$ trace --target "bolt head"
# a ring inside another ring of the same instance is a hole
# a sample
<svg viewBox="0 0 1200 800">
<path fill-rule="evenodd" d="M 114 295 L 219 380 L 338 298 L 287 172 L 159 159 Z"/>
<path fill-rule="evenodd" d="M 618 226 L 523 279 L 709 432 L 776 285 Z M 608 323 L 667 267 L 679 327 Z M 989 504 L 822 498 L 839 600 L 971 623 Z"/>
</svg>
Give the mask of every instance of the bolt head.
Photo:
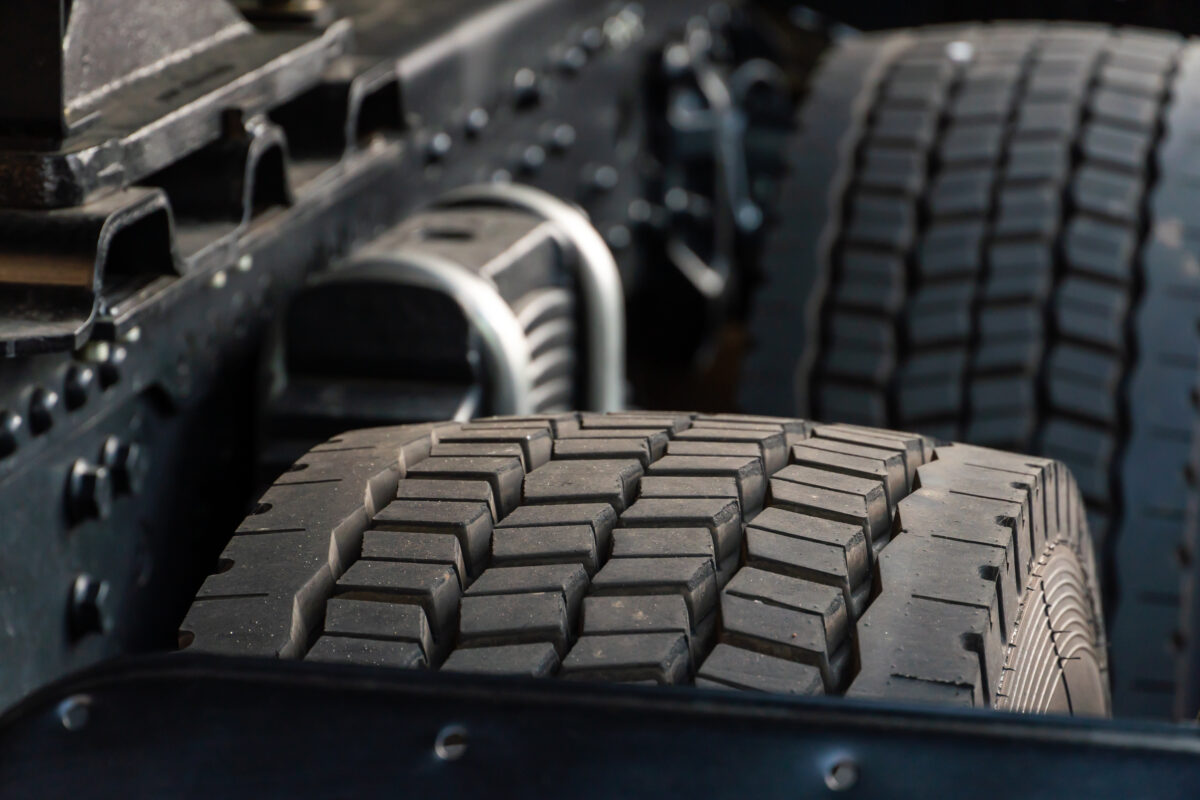
<svg viewBox="0 0 1200 800">
<path fill-rule="evenodd" d="M 521 68 L 514 74 L 513 83 L 514 98 L 518 108 L 528 108 L 537 104 L 540 100 L 540 83 L 537 75 L 531 68 Z"/>
<path fill-rule="evenodd" d="M 113 490 L 110 472 L 106 467 L 94 465 L 82 458 L 74 462 L 68 479 L 67 498 L 67 509 L 72 520 L 77 522 L 89 519 L 106 519 L 111 513 Z"/>
<path fill-rule="evenodd" d="M 67 408 L 73 410 L 78 408 L 85 404 L 92 386 L 95 382 L 95 370 L 89 366 L 76 364 L 69 367 L 64 380 L 64 397 Z"/>
<path fill-rule="evenodd" d="M 91 698 L 86 695 L 75 695 L 65 699 L 59 703 L 56 709 L 59 719 L 65 729 L 69 731 L 78 731 L 85 727 L 90 719 Z"/>
<path fill-rule="evenodd" d="M 87 573 L 81 573 L 74 580 L 71 587 L 69 623 L 72 634 L 77 639 L 89 634 L 102 634 L 107 632 L 111 621 L 108 612 L 110 590 L 108 582 L 97 578 Z"/>
<path fill-rule="evenodd" d="M 111 436 L 105 441 L 101 455 L 101 464 L 109 472 L 115 493 L 124 494 L 135 494 L 140 491 L 147 471 L 146 459 L 141 447 L 135 443 L 125 443 L 115 436 Z"/>
<path fill-rule="evenodd" d="M 59 395 L 51 389 L 38 388 L 31 394 L 29 406 L 29 417 L 31 429 L 36 433 L 43 433 L 52 427 L 54 420 L 53 414 L 59 403 Z"/>
</svg>

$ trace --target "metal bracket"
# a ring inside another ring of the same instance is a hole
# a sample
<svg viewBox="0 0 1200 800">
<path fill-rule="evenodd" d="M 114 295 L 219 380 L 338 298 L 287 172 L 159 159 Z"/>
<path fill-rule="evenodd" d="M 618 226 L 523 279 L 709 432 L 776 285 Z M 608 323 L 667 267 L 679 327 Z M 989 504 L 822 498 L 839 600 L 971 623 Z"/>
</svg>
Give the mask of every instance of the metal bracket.
<svg viewBox="0 0 1200 800">
<path fill-rule="evenodd" d="M 480 338 L 492 390 L 492 406 L 497 414 L 529 414 L 534 410 L 530 399 L 529 350 L 522 327 L 511 309 L 491 282 L 451 260 L 429 252 L 406 248 L 393 251 L 378 250 L 356 257 L 351 265 L 321 277 L 314 284 L 363 279 L 392 282 L 437 290 L 450 296 L 460 305 Z"/>
<path fill-rule="evenodd" d="M 438 200 L 437 206 L 496 205 L 522 210 L 539 216 L 555 225 L 561 235 L 566 257 L 576 270 L 585 307 L 587 360 L 586 403 L 592 411 L 617 411 L 624 407 L 625 377 L 625 325 L 624 298 L 619 270 L 609 249 L 584 212 L 547 192 L 526 185 L 494 183 L 468 186 L 450 192 Z"/>
</svg>

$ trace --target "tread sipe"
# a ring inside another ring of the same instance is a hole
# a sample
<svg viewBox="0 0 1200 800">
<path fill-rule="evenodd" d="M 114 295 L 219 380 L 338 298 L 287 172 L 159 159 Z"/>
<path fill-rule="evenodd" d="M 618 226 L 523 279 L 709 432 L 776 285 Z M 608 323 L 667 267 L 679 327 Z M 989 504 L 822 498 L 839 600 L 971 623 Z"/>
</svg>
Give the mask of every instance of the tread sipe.
<svg viewBox="0 0 1200 800">
<path fill-rule="evenodd" d="M 235 534 L 181 626 L 181 645 L 210 652 L 403 667 L 810 694 L 844 694 L 1021 709 L 1108 713 L 1105 647 L 1089 537 L 1075 481 L 1060 463 L 959 445 L 940 445 L 915 434 L 765 417 L 640 412 L 608 415 L 570 414 L 354 431 L 313 449 L 271 487 Z"/>
<path fill-rule="evenodd" d="M 776 212 L 781 222 L 764 245 L 764 278 L 751 309 L 751 347 L 742 384 L 742 407 L 756 413 L 797 414 L 867 425 L 918 429 L 943 438 L 1060 459 L 1069 466 L 1083 492 L 1112 617 L 1114 695 L 1118 714 L 1169 715 L 1176 686 L 1183 524 L 1198 331 L 1196 326 L 1200 281 L 1193 254 L 1199 245 L 1196 131 L 1200 129 L 1200 44 L 1166 33 L 1069 24 L 1006 23 L 950 26 L 866 35 L 831 46 L 809 89 Z"/>
</svg>

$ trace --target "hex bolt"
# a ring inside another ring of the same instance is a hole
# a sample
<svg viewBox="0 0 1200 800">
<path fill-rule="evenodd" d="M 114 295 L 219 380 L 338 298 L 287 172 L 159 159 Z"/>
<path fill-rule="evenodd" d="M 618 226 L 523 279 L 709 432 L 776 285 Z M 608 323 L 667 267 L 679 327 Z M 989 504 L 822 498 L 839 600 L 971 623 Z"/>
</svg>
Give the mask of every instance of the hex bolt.
<svg viewBox="0 0 1200 800">
<path fill-rule="evenodd" d="M 91 698 L 86 695 L 73 695 L 60 702 L 56 709 L 60 722 L 67 731 L 78 731 L 85 727 L 90 719 Z"/>
<path fill-rule="evenodd" d="M 464 128 L 467 135 L 471 138 L 477 138 L 486 128 L 490 122 L 490 115 L 487 110 L 481 107 L 476 107 L 468 113 L 464 124 Z"/>
<path fill-rule="evenodd" d="M 135 494 L 140 491 L 147 471 L 146 459 L 140 446 L 135 443 L 123 443 L 117 436 L 109 436 L 103 445 L 100 462 L 108 470 L 115 494 Z"/>
<path fill-rule="evenodd" d="M 453 141 L 449 134 L 443 131 L 435 134 L 428 140 L 425 146 L 425 158 L 428 163 L 433 163 L 441 161 L 450 151 L 453 145 Z"/>
<path fill-rule="evenodd" d="M 74 462 L 68 479 L 67 496 L 67 507 L 71 519 L 77 522 L 92 518 L 105 519 L 111 512 L 113 489 L 109 470 L 105 467 L 91 464 L 86 459 L 80 458 Z"/>
<path fill-rule="evenodd" d="M 600 165 L 593 167 L 590 171 L 589 183 L 591 187 L 596 190 L 602 192 L 606 192 L 610 191 L 616 187 L 619 181 L 619 173 L 612 165 Z"/>
<path fill-rule="evenodd" d="M 565 153 L 575 142 L 577 137 L 575 128 L 566 122 L 558 124 L 549 124 L 545 126 L 542 138 L 545 144 L 552 152 L 560 154 Z"/>
<path fill-rule="evenodd" d="M 597 27 L 591 27 L 583 31 L 579 41 L 586 51 L 593 53 L 598 51 L 605 45 L 606 40 L 602 30 Z"/>
<path fill-rule="evenodd" d="M 588 59 L 588 53 L 583 47 L 576 45 L 572 45 L 565 50 L 559 60 L 559 65 L 560 69 L 564 74 L 571 75 L 576 75 L 587 65 Z"/>
<path fill-rule="evenodd" d="M 0 411 L 0 458 L 14 453 L 18 446 L 18 435 L 24 419 L 19 415 L 8 411 Z"/>
<path fill-rule="evenodd" d="M 514 74 L 513 83 L 514 100 L 517 107 L 523 109 L 533 107 L 539 103 L 541 90 L 537 74 L 531 68 L 521 68 Z"/>
<path fill-rule="evenodd" d="M 72 365 L 67 371 L 64 381 L 64 395 L 66 407 L 71 410 L 77 409 L 85 404 L 88 398 L 91 388 L 95 382 L 95 372 L 91 367 L 84 365 Z"/>
<path fill-rule="evenodd" d="M 111 345 L 107 342 L 91 342 L 84 350 L 84 355 L 87 360 L 92 362 L 97 366 L 101 388 L 108 388 L 120 379 L 120 369 L 127 357 L 127 351 L 123 347 Z"/>
<path fill-rule="evenodd" d="M 108 602 L 110 593 L 108 582 L 97 578 L 87 573 L 80 573 L 71 585 L 69 616 L 69 626 L 73 637 L 77 639 L 90 634 L 104 634 L 109 626 Z"/>
<path fill-rule="evenodd" d="M 535 145 L 531 145 L 524 149 L 519 160 L 518 170 L 525 175 L 532 175 L 539 171 L 546 161 L 546 155 L 545 151 L 541 146 Z"/>
<path fill-rule="evenodd" d="M 44 433 L 52 427 L 54 420 L 53 414 L 59 403 L 59 395 L 54 391 L 38 387 L 31 395 L 29 405 L 29 417 L 31 430 L 36 434 Z"/>
</svg>

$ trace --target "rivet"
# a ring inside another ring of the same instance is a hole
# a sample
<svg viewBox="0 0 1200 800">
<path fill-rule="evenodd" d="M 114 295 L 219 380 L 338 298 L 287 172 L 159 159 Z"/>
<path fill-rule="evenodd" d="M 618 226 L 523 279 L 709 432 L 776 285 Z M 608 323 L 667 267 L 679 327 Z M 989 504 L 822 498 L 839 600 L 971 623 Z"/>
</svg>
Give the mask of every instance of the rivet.
<svg viewBox="0 0 1200 800">
<path fill-rule="evenodd" d="M 81 573 L 75 579 L 71 587 L 69 622 L 72 635 L 76 638 L 95 633 L 102 634 L 107 631 L 109 623 L 107 608 L 110 593 L 107 581 L 98 579 L 87 573 Z"/>
<path fill-rule="evenodd" d="M 576 75 L 587 65 L 588 59 L 587 51 L 583 47 L 576 45 L 572 45 L 564 51 L 559 61 L 560 70 L 569 75 Z"/>
<path fill-rule="evenodd" d="M 545 150 L 540 146 L 536 145 L 532 145 L 525 148 L 521 155 L 519 167 L 520 171 L 528 175 L 535 173 L 543 166 L 546 160 L 546 155 Z"/>
<path fill-rule="evenodd" d="M 611 249 L 616 250 L 622 250 L 630 245 L 632 238 L 629 228 L 623 225 L 618 224 L 609 228 L 605 236 L 606 241 Z"/>
<path fill-rule="evenodd" d="M 58 704 L 56 711 L 61 723 L 66 730 L 72 732 L 80 730 L 86 726 L 90 719 L 91 698 L 85 695 L 74 695 L 63 700 Z"/>
<path fill-rule="evenodd" d="M 53 413 L 59 402 L 59 395 L 54 391 L 42 388 L 34 389 L 30 399 L 29 410 L 30 428 L 37 434 L 43 433 L 52 427 L 54 420 Z"/>
<path fill-rule="evenodd" d="M 65 375 L 63 388 L 66 407 L 71 410 L 77 409 L 86 403 L 91 388 L 95 381 L 95 372 L 91 367 L 76 364 L 70 367 Z"/>
<path fill-rule="evenodd" d="M 104 357 L 98 365 L 101 387 L 106 388 L 118 382 L 120 378 L 120 369 L 127 357 L 127 351 L 123 347 L 115 346 L 110 348 L 106 347 L 103 351 Z"/>
<path fill-rule="evenodd" d="M 515 101 L 518 108 L 528 108 L 537 104 L 540 99 L 540 90 L 538 76 L 532 69 L 526 67 L 516 71 L 513 80 L 513 88 Z"/>
<path fill-rule="evenodd" d="M 481 107 L 476 107 L 470 111 L 467 115 L 464 126 L 467 135 L 473 138 L 481 134 L 486 128 L 490 122 L 490 116 L 487 110 Z"/>
<path fill-rule="evenodd" d="M 112 490 L 111 477 L 107 468 L 91 464 L 86 459 L 80 458 L 75 461 L 69 474 L 67 492 L 67 504 L 70 517 L 76 522 L 91 518 L 105 519 L 110 515 L 112 503 Z"/>
<path fill-rule="evenodd" d="M 619 173 L 612 165 L 599 165 L 591 170 L 590 181 L 591 186 L 595 189 L 605 192 L 609 191 L 616 187 L 619 181 Z"/>
<path fill-rule="evenodd" d="M 227 273 L 223 270 L 218 270 L 210 277 L 210 286 L 214 289 L 221 290 L 227 285 Z"/>
<path fill-rule="evenodd" d="M 566 152 L 576 141 L 576 132 L 574 127 L 566 123 L 550 124 L 543 136 L 546 145 L 553 151 L 557 153 Z"/>
<path fill-rule="evenodd" d="M 115 436 L 109 436 L 103 445 L 100 462 L 108 470 L 115 492 L 125 494 L 135 494 L 140 491 L 146 472 L 146 461 L 141 449 L 136 443 L 125 443 Z"/>
<path fill-rule="evenodd" d="M 252 254 L 243 254 L 238 259 L 235 265 L 236 269 L 241 272 L 248 272 L 252 270 L 254 264 L 254 260 Z"/>
<path fill-rule="evenodd" d="M 0 411 L 0 457 L 10 455 L 18 448 L 18 434 L 23 423 L 22 416 L 8 411 Z"/>
<path fill-rule="evenodd" d="M 123 342 L 132 344 L 141 340 L 141 331 L 140 326 L 133 326 L 121 337 Z"/>
<path fill-rule="evenodd" d="M 427 162 L 436 162 L 441 160 L 451 151 L 454 142 L 448 133 L 442 131 L 434 134 L 427 142 L 425 148 L 425 154 Z"/>
<path fill-rule="evenodd" d="M 589 52 L 597 52 L 605 45 L 605 38 L 602 30 L 597 27 L 590 27 L 583 32 L 580 38 L 581 45 Z"/>
</svg>

